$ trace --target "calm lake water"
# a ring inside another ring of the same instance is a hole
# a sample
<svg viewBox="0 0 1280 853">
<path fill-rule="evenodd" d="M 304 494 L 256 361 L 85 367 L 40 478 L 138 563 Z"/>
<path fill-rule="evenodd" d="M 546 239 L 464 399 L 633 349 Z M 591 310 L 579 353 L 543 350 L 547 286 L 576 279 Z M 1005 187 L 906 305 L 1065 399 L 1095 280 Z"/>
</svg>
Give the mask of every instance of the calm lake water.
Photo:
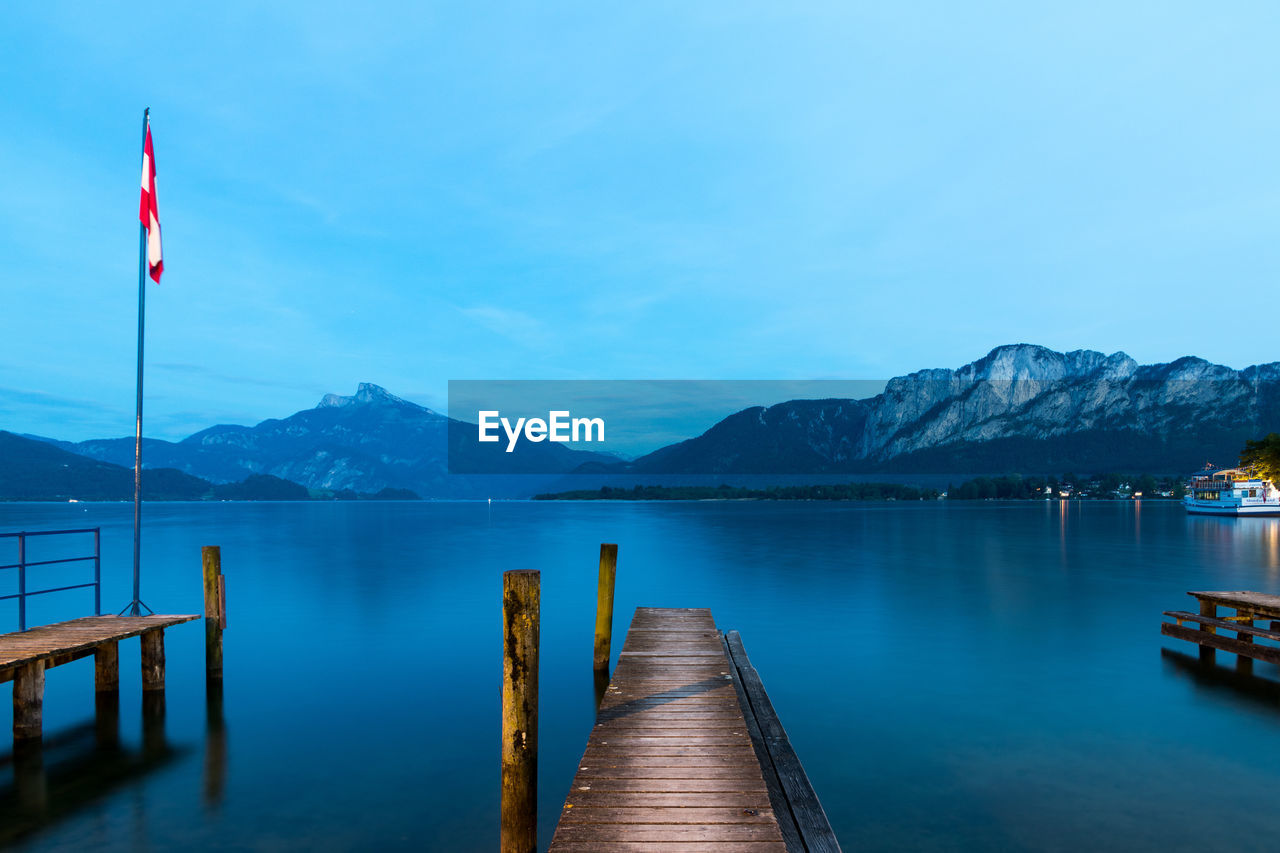
<svg viewBox="0 0 1280 853">
<path fill-rule="evenodd" d="M 153 504 L 145 512 L 143 600 L 161 613 L 201 613 L 200 545 L 221 544 L 229 604 L 223 725 L 210 724 L 203 679 L 203 629 L 197 622 L 167 630 L 168 686 L 164 726 L 142 724 L 137 641 L 121 643 L 120 750 L 107 754 L 94 746 L 92 659 L 53 669 L 47 674 L 44 767 L 51 795 L 43 807 L 19 784 L 8 751 L 11 685 L 0 686 L 0 838 L 23 849 L 494 850 L 498 824 L 502 571 L 525 567 L 542 570 L 540 840 L 545 849 L 593 721 L 592 637 L 598 543 L 620 543 L 614 653 L 636 606 L 710 607 L 721 629 L 738 629 L 846 850 L 1207 850 L 1270 850 L 1280 835 L 1280 694 L 1277 667 L 1258 664 L 1255 678 L 1236 677 L 1233 656 L 1220 653 L 1218 667 L 1200 667 L 1191 645 L 1160 637 L 1161 610 L 1194 606 L 1187 589 L 1280 590 L 1280 520 L 1191 518 L 1169 503 L 494 503 L 416 503 Z M 2 504 L 0 531 L 102 526 L 105 611 L 116 612 L 130 599 L 131 506 Z M 90 613 L 92 594 L 81 589 L 31 602 L 35 624 Z M 54 585 L 82 569 L 33 575 L 33 586 Z M 0 630 L 16 630 L 16 610 L 0 604 Z"/>
</svg>

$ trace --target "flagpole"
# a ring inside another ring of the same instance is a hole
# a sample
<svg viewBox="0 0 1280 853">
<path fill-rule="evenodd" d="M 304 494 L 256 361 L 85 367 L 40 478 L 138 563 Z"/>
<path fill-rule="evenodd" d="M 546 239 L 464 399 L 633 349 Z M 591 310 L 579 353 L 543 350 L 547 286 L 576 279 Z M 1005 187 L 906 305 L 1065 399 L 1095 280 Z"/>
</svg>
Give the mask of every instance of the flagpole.
<svg viewBox="0 0 1280 853">
<path fill-rule="evenodd" d="M 141 616 L 141 608 L 146 606 L 140 601 L 140 547 L 141 525 L 141 452 L 143 409 L 143 370 L 145 302 L 145 282 L 147 267 L 147 226 L 140 224 L 137 363 L 136 398 L 134 524 L 133 573 L 133 598 L 127 609 L 132 616 Z M 145 149 L 149 118 L 149 107 L 144 110 L 142 133 L 143 159 L 145 167 Z"/>
</svg>

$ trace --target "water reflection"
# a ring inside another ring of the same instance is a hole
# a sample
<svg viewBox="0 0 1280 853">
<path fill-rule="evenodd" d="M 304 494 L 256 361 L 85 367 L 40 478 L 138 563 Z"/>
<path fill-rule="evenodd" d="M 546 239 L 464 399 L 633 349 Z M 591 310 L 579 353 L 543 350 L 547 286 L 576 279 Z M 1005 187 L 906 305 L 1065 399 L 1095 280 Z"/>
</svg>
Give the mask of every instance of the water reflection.
<svg viewBox="0 0 1280 853">
<path fill-rule="evenodd" d="M 119 691 L 100 691 L 95 693 L 95 738 L 98 749 L 104 753 L 117 751 L 120 745 L 119 724 Z"/>
<path fill-rule="evenodd" d="M 1272 710 L 1280 710 L 1280 682 L 1216 665 L 1212 660 L 1202 660 L 1194 655 L 1162 647 L 1161 656 L 1166 665 L 1166 670 L 1189 679 L 1200 690 L 1206 692 L 1228 692 L 1255 705 Z"/>
<path fill-rule="evenodd" d="M 206 732 L 203 783 L 203 799 L 207 808 L 215 809 L 221 804 L 224 794 L 227 765 L 227 736 L 223 708 L 223 684 L 221 679 L 209 679 L 206 688 Z"/>
<path fill-rule="evenodd" d="M 166 698 L 164 690 L 144 690 L 142 694 L 142 716 L 143 752 L 146 757 L 161 755 L 169 749 L 165 730 Z"/>
<path fill-rule="evenodd" d="M 119 733 L 119 693 L 104 692 L 97 695 L 94 721 L 45 736 L 45 740 L 16 744 L 12 753 L 0 761 L 12 765 L 12 784 L 8 789 L 0 788 L 0 846 L 7 846 L 77 814 L 81 810 L 180 758 L 186 750 L 171 748 L 164 733 L 164 693 L 151 690 L 152 699 L 144 695 L 143 747 L 140 751 L 123 748 Z M 139 830 L 139 839 L 147 838 L 145 819 Z"/>
<path fill-rule="evenodd" d="M 1280 580 L 1280 517 L 1263 517 L 1239 518 L 1204 516 L 1188 516 L 1187 521 L 1192 538 L 1206 549 L 1226 549 L 1247 553 L 1255 559 L 1260 556 L 1270 578 L 1274 580 Z"/>
<path fill-rule="evenodd" d="M 15 744 L 13 756 L 14 782 L 18 807 L 26 812 L 37 814 L 46 812 L 48 808 L 48 782 L 44 764 L 44 751 L 39 741 L 26 740 Z"/>
</svg>

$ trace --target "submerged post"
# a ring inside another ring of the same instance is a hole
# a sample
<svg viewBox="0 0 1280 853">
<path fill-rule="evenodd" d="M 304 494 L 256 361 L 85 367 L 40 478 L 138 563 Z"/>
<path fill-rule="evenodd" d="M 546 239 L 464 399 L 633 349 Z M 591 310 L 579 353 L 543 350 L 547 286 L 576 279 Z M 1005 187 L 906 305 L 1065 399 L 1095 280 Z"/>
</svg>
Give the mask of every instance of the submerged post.
<svg viewBox="0 0 1280 853">
<path fill-rule="evenodd" d="M 502 699 L 502 743 L 501 756 L 502 778 L 500 853 L 536 853 L 537 837 L 537 759 L 540 575 L 538 571 L 520 570 L 504 572 L 503 609 L 504 644 Z"/>
<path fill-rule="evenodd" d="M 611 634 L 618 545 L 605 543 L 600 545 L 597 608 L 594 647 L 593 668 L 597 671 L 608 671 L 611 652 Z"/>
<path fill-rule="evenodd" d="M 224 588 L 222 578 L 219 546 L 203 546 L 202 551 L 203 585 L 205 610 L 204 616 L 206 639 L 206 680 L 221 680 L 223 676 L 223 646 L 222 635 L 225 618 Z"/>
</svg>

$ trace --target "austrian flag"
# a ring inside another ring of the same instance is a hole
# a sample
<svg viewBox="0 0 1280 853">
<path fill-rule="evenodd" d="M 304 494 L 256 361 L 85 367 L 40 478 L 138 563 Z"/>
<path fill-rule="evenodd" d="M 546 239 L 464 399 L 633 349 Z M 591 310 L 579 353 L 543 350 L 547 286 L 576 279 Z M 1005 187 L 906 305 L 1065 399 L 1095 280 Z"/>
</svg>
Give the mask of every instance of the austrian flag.
<svg viewBox="0 0 1280 853">
<path fill-rule="evenodd" d="M 156 174 L 152 138 L 148 121 L 145 139 L 142 165 L 139 219 L 147 233 L 146 254 L 150 277 L 159 284 L 163 268 L 161 248 L 161 234 L 158 216 L 156 188 Z"/>
</svg>

